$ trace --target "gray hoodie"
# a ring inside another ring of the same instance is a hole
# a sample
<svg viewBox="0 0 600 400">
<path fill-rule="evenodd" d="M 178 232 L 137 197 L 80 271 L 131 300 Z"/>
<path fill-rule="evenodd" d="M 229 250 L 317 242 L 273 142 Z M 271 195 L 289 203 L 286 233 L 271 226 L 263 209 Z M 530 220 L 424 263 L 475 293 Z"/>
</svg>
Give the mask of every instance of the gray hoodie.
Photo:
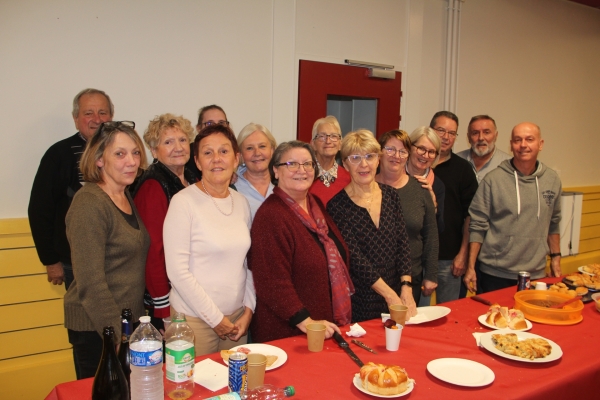
<svg viewBox="0 0 600 400">
<path fill-rule="evenodd" d="M 480 184 L 469 208 L 471 218 L 470 227 L 470 242 L 478 242 L 482 244 L 478 259 L 480 261 L 481 271 L 493 276 L 517 280 L 518 271 L 529 271 L 533 280 L 545 277 L 546 256 L 549 252 L 547 240 L 549 234 L 559 234 L 560 210 L 561 183 L 557 174 L 539 161 L 535 172 L 527 176 L 523 175 L 513 167 L 510 160 L 505 160 L 494 170 L 488 173 Z"/>
</svg>

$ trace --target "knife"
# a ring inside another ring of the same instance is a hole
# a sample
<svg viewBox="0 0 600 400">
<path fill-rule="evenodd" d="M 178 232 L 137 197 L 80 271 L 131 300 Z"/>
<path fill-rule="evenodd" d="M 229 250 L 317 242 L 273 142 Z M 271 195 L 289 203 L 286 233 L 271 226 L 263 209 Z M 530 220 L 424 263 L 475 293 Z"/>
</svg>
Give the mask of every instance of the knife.
<svg viewBox="0 0 600 400">
<path fill-rule="evenodd" d="M 349 345 L 345 340 L 339 333 L 335 332 L 334 331 L 333 337 L 334 339 L 338 344 L 348 355 L 356 364 L 360 367 L 364 366 L 364 363 L 357 357 L 355 353 L 351 350 Z"/>
<path fill-rule="evenodd" d="M 351 342 L 368 351 L 374 354 L 377 354 L 377 352 L 376 352 L 368 346 L 362 342 L 354 339 L 352 339 Z"/>
<path fill-rule="evenodd" d="M 472 295 L 471 299 L 484 304 L 491 306 L 492 304 L 492 302 L 477 295 L 473 296 Z"/>
</svg>

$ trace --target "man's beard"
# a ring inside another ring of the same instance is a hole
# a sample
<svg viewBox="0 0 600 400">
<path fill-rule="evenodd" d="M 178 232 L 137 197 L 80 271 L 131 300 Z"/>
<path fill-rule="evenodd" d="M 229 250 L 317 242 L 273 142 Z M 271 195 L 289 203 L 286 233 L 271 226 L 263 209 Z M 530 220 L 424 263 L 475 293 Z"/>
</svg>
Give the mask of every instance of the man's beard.
<svg viewBox="0 0 600 400">
<path fill-rule="evenodd" d="M 495 145 L 494 143 L 488 143 L 484 150 L 480 150 L 477 146 L 477 144 L 472 145 L 471 149 L 477 156 L 482 157 L 487 155 L 494 151 Z"/>
</svg>

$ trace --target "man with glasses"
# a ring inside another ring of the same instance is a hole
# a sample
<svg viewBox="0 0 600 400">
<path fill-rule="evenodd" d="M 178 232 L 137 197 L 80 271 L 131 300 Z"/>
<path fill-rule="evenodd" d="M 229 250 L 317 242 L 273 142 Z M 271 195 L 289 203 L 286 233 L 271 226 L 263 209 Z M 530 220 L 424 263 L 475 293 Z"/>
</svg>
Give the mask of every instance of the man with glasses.
<svg viewBox="0 0 600 400">
<path fill-rule="evenodd" d="M 434 168 L 436 176 L 440 178 L 445 186 L 444 211 L 444 230 L 439 236 L 438 277 L 438 286 L 436 290 L 436 302 L 441 303 L 457 299 L 460 293 L 461 279 L 466 270 L 468 258 L 469 220 L 468 209 L 478 186 L 476 177 L 469 163 L 451 152 L 457 136 L 458 122 L 458 116 L 448 111 L 441 111 L 434 114 L 429 126 L 436 131 L 441 141 L 440 156 L 438 163 Z"/>
<path fill-rule="evenodd" d="M 532 280 L 545 277 L 546 257 L 549 253 L 551 260 L 550 276 L 561 276 L 560 232 L 559 227 L 561 215 L 561 182 L 555 171 L 538 161 L 538 156 L 544 145 L 539 126 L 532 123 L 521 123 L 513 128 L 510 140 L 513 158 L 502 162 L 498 167 L 486 175 L 478 189 L 469 210 L 471 216 L 470 229 L 470 244 L 468 268 L 464 278 L 465 285 L 482 293 L 516 285 L 519 271 L 530 272 Z M 477 260 L 480 265 L 480 277 L 475 274 L 475 264 Z"/>
<path fill-rule="evenodd" d="M 478 115 L 471 118 L 468 126 L 467 137 L 471 148 L 457 153 L 457 155 L 468 161 L 471 165 L 479 183 L 485 176 L 489 172 L 499 166 L 502 161 L 510 159 L 510 155 L 495 146 L 498 135 L 498 133 L 494 119 L 487 115 Z"/>
<path fill-rule="evenodd" d="M 87 88 L 81 91 L 74 97 L 72 116 L 78 132 L 72 136 L 56 143 L 49 148 L 42 158 L 32 187 L 28 212 L 31 231 L 40 261 L 47 269 L 48 281 L 55 285 L 60 285 L 64 282 L 67 289 L 73 280 L 70 247 L 66 236 L 65 217 L 74 195 L 82 186 L 83 179 L 79 167 L 79 161 L 87 143 L 102 123 L 113 119 L 114 107 L 108 95 L 100 90 Z"/>
</svg>

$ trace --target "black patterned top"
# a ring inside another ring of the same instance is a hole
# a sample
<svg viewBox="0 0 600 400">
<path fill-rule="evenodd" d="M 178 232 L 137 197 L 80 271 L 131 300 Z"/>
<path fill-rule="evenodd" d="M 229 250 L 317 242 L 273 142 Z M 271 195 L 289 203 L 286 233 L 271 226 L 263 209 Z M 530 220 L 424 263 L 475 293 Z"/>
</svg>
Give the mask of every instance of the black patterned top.
<svg viewBox="0 0 600 400">
<path fill-rule="evenodd" d="M 344 190 L 340 191 L 327 205 L 327 210 L 339 229 L 350 251 L 350 264 L 349 269 L 356 291 L 352 298 L 352 322 L 358 322 L 380 317 L 382 312 L 388 312 L 387 302 L 370 287 L 380 278 L 400 296 L 400 279 L 402 275 L 411 275 L 411 267 L 409 243 L 399 197 L 395 189 L 387 185 L 379 184 L 382 191 L 382 199 L 379 228 L 376 227 L 366 208 L 361 207 L 355 204 Z"/>
</svg>

